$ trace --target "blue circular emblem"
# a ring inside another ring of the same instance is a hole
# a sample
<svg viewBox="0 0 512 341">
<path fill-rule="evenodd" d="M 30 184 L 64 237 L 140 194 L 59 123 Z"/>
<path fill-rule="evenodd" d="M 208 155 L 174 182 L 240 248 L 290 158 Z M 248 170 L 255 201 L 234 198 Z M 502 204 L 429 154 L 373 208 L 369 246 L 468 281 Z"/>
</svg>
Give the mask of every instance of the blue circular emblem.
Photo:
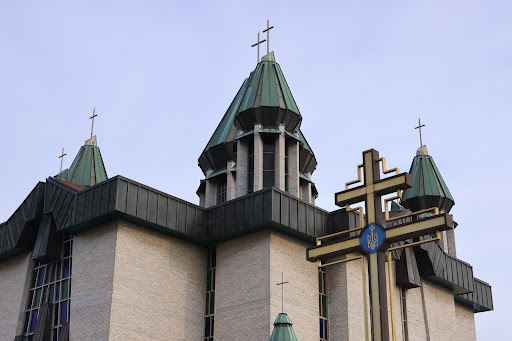
<svg viewBox="0 0 512 341">
<path fill-rule="evenodd" d="M 363 231 L 360 238 L 360 243 L 364 250 L 370 253 L 375 253 L 379 248 L 382 244 L 386 237 L 386 233 L 381 226 L 374 223 L 370 223 Z"/>
</svg>

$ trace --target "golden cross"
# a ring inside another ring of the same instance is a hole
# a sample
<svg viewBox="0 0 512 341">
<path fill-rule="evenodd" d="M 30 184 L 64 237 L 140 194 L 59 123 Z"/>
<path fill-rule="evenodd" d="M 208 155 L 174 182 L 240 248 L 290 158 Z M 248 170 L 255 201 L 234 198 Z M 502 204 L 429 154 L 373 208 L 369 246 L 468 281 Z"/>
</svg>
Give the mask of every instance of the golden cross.
<svg viewBox="0 0 512 341">
<path fill-rule="evenodd" d="M 267 44 L 267 54 L 269 54 L 269 31 L 275 27 L 271 26 L 270 28 L 269 20 L 267 20 L 267 29 L 264 30 L 263 33 L 267 32 L 267 40 L 266 38 Z M 258 39 L 259 41 L 259 38 Z"/>
<path fill-rule="evenodd" d="M 374 341 L 389 341 L 388 314 L 386 292 L 385 254 L 391 244 L 401 241 L 453 228 L 451 216 L 447 214 L 438 215 L 438 210 L 435 211 L 436 215 L 409 223 L 385 227 L 387 222 L 398 218 L 388 219 L 387 202 L 401 196 L 400 190 L 412 187 L 412 176 L 408 173 L 401 173 L 398 168 L 387 170 L 385 158 L 380 158 L 378 151 L 371 149 L 363 153 L 363 164 L 358 166 L 358 180 L 352 181 L 346 184 L 346 190 L 335 194 L 335 204 L 341 207 L 345 206 L 347 212 L 359 210 L 360 226 L 356 228 L 317 238 L 317 246 L 307 250 L 307 260 L 312 261 L 318 261 L 325 260 L 355 252 L 364 252 L 368 254 L 369 262 L 371 306 L 373 338 Z M 362 207 L 352 208 L 348 205 L 365 201 L 366 223 L 365 225 Z M 382 211 L 382 196 L 393 193 L 398 192 L 397 196 L 385 200 L 385 215 Z M 345 240 L 322 244 L 325 240 L 343 235 L 349 236 Z M 398 174 L 384 179 L 380 179 L 380 163 L 382 163 L 382 173 L 387 174 L 394 172 Z M 349 185 L 364 181 L 362 185 L 349 189 Z M 431 209 L 413 213 L 407 216 L 416 215 L 431 210 Z M 400 216 L 402 220 L 405 216 Z"/>
<path fill-rule="evenodd" d="M 68 155 L 64 153 L 64 149 L 63 147 L 61 156 L 58 157 L 61 158 L 61 163 L 60 170 L 59 174 L 62 173 L 63 161 L 64 156 Z"/>
<path fill-rule="evenodd" d="M 260 40 L 260 34 L 258 31 L 258 36 L 257 43 L 256 43 L 250 46 L 253 47 L 257 46 L 257 63 L 261 62 L 260 61 L 260 44 L 266 41 L 265 39 L 261 41 Z"/>
<path fill-rule="evenodd" d="M 279 283 L 277 283 L 278 286 L 281 285 L 282 293 L 282 311 L 284 314 L 284 284 L 288 284 L 290 282 L 286 281 L 285 283 L 284 279 L 284 275 L 282 272 L 282 281 Z"/>
<path fill-rule="evenodd" d="M 421 125 L 421 121 L 419 117 L 419 123 L 418 127 L 415 127 L 415 129 L 419 129 L 420 141 L 420 149 L 423 145 L 422 140 L 421 128 L 424 127 L 425 127 L 425 125 Z"/>
<path fill-rule="evenodd" d="M 94 118 L 98 116 L 98 115 L 95 114 L 95 106 L 93 110 L 93 115 L 89 118 L 92 119 L 91 135 L 91 140 L 93 136 Z"/>
</svg>

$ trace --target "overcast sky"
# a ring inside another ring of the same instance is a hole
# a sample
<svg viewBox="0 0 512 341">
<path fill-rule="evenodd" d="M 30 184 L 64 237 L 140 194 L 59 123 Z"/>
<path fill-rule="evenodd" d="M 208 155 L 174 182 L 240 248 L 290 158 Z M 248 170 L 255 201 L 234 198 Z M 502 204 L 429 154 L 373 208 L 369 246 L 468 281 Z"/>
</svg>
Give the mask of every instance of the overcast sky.
<svg viewBox="0 0 512 341">
<path fill-rule="evenodd" d="M 458 257 L 474 266 L 474 275 L 492 285 L 495 311 L 476 315 L 478 340 L 492 340 L 509 333 L 511 296 L 510 242 L 512 235 L 507 203 L 511 189 L 508 171 L 512 168 L 509 149 L 512 101 L 511 1 L 259 1 L 251 2 L 231 1 L 182 1 L 113 1 L 0 1 L 0 98 L 1 114 L 0 221 L 6 221 L 38 182 L 59 171 L 61 149 L 65 148 L 64 168 L 68 167 L 81 146 L 90 135 L 92 109 L 96 105 L 95 131 L 109 177 L 121 175 L 189 201 L 199 203 L 195 193 L 202 175 L 196 161 L 241 85 L 256 65 L 256 49 L 250 47 L 271 18 L 270 49 L 274 51 L 303 117 L 302 130 L 319 162 L 313 178 L 320 194 L 316 205 L 334 211 L 334 193 L 343 189 L 345 182 L 355 179 L 363 150 L 375 147 L 387 160 L 388 167 L 397 166 L 407 172 L 420 142 L 415 128 L 419 115 L 424 123 L 423 138 L 457 204 L 451 211 L 459 225 L 456 231 Z"/>
</svg>

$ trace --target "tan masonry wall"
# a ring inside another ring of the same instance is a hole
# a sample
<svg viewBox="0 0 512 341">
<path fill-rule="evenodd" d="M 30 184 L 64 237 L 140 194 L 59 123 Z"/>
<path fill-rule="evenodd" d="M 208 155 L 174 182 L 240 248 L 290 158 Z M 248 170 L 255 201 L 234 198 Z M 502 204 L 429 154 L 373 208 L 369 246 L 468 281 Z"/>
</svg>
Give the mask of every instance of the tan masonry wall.
<svg viewBox="0 0 512 341">
<path fill-rule="evenodd" d="M 216 304 L 215 317 L 215 341 L 229 341 L 236 340 L 253 341 L 268 340 L 273 329 L 273 323 L 281 309 L 281 288 L 277 285 L 281 280 L 281 273 L 284 273 L 284 279 L 290 283 L 284 286 L 284 310 L 292 320 L 295 333 L 299 340 L 314 340 L 319 338 L 318 285 L 318 271 L 315 263 L 311 263 L 306 260 L 306 250 L 307 244 L 277 232 L 267 230 L 222 243 L 217 246 Z"/>
<path fill-rule="evenodd" d="M 32 269 L 29 252 L 0 262 L 0 340 L 13 340 L 16 335 L 21 332 L 24 316 L 23 312 L 26 305 L 27 295 L 30 278 L 31 269 Z"/>
<path fill-rule="evenodd" d="M 281 301 L 282 293 L 281 286 L 275 285 L 281 282 L 283 272 L 284 280 L 290 282 L 284 286 L 284 312 L 288 314 L 293 324 L 293 328 L 298 340 L 315 340 L 319 339 L 319 302 L 318 271 L 317 264 L 306 260 L 306 248 L 312 246 L 306 243 L 277 232 L 271 232 L 270 237 L 270 303 L 270 332 L 272 331 L 274 320 L 281 311 Z"/>
<path fill-rule="evenodd" d="M 120 220 L 118 227 L 111 316 L 109 340 L 202 340 L 204 328 L 204 299 L 206 264 L 206 249 Z"/>
<path fill-rule="evenodd" d="M 70 340 L 108 340 L 109 334 L 110 318 L 113 284 L 113 280 L 118 220 L 80 233 L 73 236 L 73 245 L 70 312 Z"/>
</svg>

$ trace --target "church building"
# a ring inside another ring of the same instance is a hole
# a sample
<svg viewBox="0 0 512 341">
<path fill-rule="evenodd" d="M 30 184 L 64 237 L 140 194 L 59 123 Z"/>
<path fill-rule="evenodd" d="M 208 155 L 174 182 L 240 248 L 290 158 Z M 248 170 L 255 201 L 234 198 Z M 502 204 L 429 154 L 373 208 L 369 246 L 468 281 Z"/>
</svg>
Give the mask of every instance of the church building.
<svg viewBox="0 0 512 341">
<path fill-rule="evenodd" d="M 199 206 L 122 176 L 107 177 L 108 160 L 103 161 L 95 135 L 84 143 L 69 168 L 38 183 L 7 221 L 0 224 L 0 340 L 63 341 L 71 340 L 282 341 L 368 340 L 368 282 L 364 259 L 324 266 L 322 262 L 307 261 L 307 250 L 317 245 L 317 238 L 355 228 L 361 222 L 358 212 L 344 208 L 330 212 L 314 205 L 319 194 L 313 180 L 318 161 L 301 128 L 302 117 L 280 65 L 271 51 L 263 57 L 241 86 L 199 158 L 199 166 L 204 174 L 197 189 Z M 441 232 L 441 240 L 418 245 L 393 253 L 393 278 L 397 340 L 476 340 L 474 314 L 494 309 L 490 284 L 474 277 L 471 265 L 457 258 L 455 230 Z M 425 145 L 411 156 L 412 187 L 404 191 L 401 200 L 392 202 L 389 215 L 408 221 L 427 215 L 423 210 L 433 208 L 447 215 L 455 201 Z"/>
</svg>

